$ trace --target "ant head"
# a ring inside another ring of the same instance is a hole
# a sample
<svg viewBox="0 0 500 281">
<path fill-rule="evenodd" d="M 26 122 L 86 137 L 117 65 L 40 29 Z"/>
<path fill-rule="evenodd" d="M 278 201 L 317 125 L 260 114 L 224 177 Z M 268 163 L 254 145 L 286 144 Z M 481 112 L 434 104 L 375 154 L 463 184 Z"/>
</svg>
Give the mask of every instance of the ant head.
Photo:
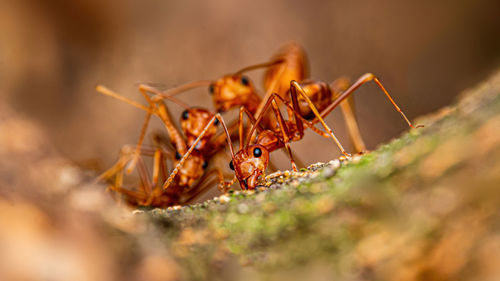
<svg viewBox="0 0 500 281">
<path fill-rule="evenodd" d="M 197 137 L 201 135 L 202 132 L 207 125 L 214 116 L 215 115 L 205 109 L 199 108 L 190 108 L 183 111 L 181 115 L 180 122 L 182 130 L 187 139 L 187 145 L 190 146 L 193 144 Z M 210 126 L 208 130 L 200 141 L 197 145 L 197 150 L 201 150 L 205 147 L 207 142 L 216 134 L 218 122 L 217 118 L 214 123 Z"/>
<path fill-rule="evenodd" d="M 230 163 L 230 168 L 234 170 L 235 174 L 239 181 L 242 189 L 248 189 L 252 190 L 255 189 L 258 183 L 259 179 L 263 174 L 268 164 L 269 158 L 269 153 L 265 147 L 259 144 L 255 144 L 244 148 L 236 153 Z"/>
<path fill-rule="evenodd" d="M 178 176 L 177 174 L 178 180 L 178 185 L 182 187 L 189 187 L 194 185 L 197 180 L 203 176 L 205 168 L 207 167 L 207 163 L 204 158 L 201 152 L 194 150 L 192 152 L 179 169 Z M 182 156 L 179 152 L 176 152 L 175 157 L 174 165 L 177 165 Z"/>
<path fill-rule="evenodd" d="M 224 112 L 235 107 L 239 107 L 241 105 L 245 105 L 249 103 L 251 99 L 255 99 L 256 95 L 255 90 L 252 83 L 248 77 L 244 75 L 236 74 L 238 75 L 227 75 L 213 82 L 209 87 L 209 92 L 213 97 L 214 104 L 218 112 Z"/>
</svg>

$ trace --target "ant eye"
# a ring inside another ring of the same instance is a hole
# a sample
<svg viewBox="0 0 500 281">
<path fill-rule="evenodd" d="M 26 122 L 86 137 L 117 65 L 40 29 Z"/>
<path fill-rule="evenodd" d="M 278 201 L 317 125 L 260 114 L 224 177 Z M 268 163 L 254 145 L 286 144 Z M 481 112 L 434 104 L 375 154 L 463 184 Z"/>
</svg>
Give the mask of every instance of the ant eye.
<svg viewBox="0 0 500 281">
<path fill-rule="evenodd" d="M 215 85 L 211 84 L 209 86 L 209 93 L 212 94 L 214 93 L 214 86 Z"/>
<path fill-rule="evenodd" d="M 219 120 L 217 117 L 214 122 L 215 125 L 217 126 L 219 124 Z"/>
<path fill-rule="evenodd" d="M 175 156 L 176 160 L 180 160 L 182 157 L 182 155 L 178 152 L 176 150 L 176 152 Z"/>
<path fill-rule="evenodd" d="M 202 165 L 202 168 L 205 169 L 208 167 L 208 161 L 204 161 Z"/>
<path fill-rule="evenodd" d="M 231 160 L 229 164 L 230 169 L 234 171 L 233 160 Z"/>
<path fill-rule="evenodd" d="M 262 151 L 261 149 L 257 147 L 257 149 L 256 147 L 253 151 L 253 155 L 256 157 L 260 157 L 262 155 Z"/>
<path fill-rule="evenodd" d="M 242 76 L 241 79 L 241 84 L 246 85 L 244 86 L 248 86 L 249 85 L 249 81 L 248 77 L 244 76 Z"/>
<path fill-rule="evenodd" d="M 189 118 L 189 114 L 188 110 L 186 110 L 182 112 L 182 118 L 183 120 L 187 120 Z"/>
</svg>

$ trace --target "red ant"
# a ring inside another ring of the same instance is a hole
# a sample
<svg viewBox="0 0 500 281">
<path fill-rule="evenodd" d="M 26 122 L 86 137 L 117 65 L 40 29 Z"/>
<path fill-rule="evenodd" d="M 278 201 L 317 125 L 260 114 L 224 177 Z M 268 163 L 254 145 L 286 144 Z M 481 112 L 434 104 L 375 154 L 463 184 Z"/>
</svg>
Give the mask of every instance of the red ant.
<svg viewBox="0 0 500 281">
<path fill-rule="evenodd" d="M 296 77 L 299 81 L 303 80 L 305 73 L 305 56 L 299 47 L 291 45 L 268 63 L 260 64 L 245 68 L 233 74 L 225 76 L 215 82 L 207 81 L 198 81 L 187 84 L 156 95 L 152 100 L 157 101 L 189 89 L 203 85 L 209 85 L 209 91 L 214 95 L 214 102 L 218 111 L 222 112 L 239 105 L 244 105 L 240 110 L 240 142 L 243 149 L 233 156 L 233 166 L 242 188 L 255 188 L 257 179 L 263 172 L 268 163 L 268 153 L 280 147 L 285 147 L 289 154 L 293 169 L 296 170 L 290 148 L 288 143 L 301 139 L 303 135 L 304 125 L 323 136 L 333 138 L 343 154 L 349 156 L 335 136 L 325 123 L 323 119 L 358 88 L 365 83 L 373 80 L 386 95 L 396 109 L 403 117 L 410 127 L 415 128 L 395 103 L 378 79 L 372 74 L 365 74 L 346 90 L 340 94 L 323 82 L 304 81 L 300 84 L 292 80 L 289 87 L 290 99 L 285 96 L 288 91 L 284 91 L 284 82 L 289 83 L 291 77 Z M 256 93 L 250 80 L 241 74 L 247 71 L 263 67 L 269 67 L 265 81 L 267 93 L 263 103 Z M 249 141 L 256 129 L 259 134 L 257 144 L 249 146 L 243 146 L 242 125 L 241 115 L 244 110 L 254 125 L 247 136 Z M 360 137 L 352 110 L 349 124 L 354 125 L 358 134 L 352 134 L 358 149 L 365 146 Z M 284 120 L 277 105 L 278 100 L 286 105 L 290 119 L 293 115 L 293 120 Z M 326 132 L 319 130 L 314 125 L 321 122 Z M 181 159 L 180 164 L 189 156 L 193 147 Z M 347 85 L 343 80 L 337 83 L 345 89 Z M 267 111 L 271 105 L 275 116 L 270 115 Z M 166 186 L 173 180 L 172 174 L 167 181 Z M 263 130 L 260 123 L 263 123 L 268 130 Z M 255 161 L 255 157 L 266 160 Z M 351 109 L 346 102 L 346 108 Z M 244 159 L 254 159 L 249 162 Z M 276 89 L 278 93 L 271 93 Z M 255 150 L 250 153 L 249 148 Z M 348 125 L 350 129 L 355 128 Z"/>
<path fill-rule="evenodd" d="M 121 157 L 115 165 L 101 175 L 98 179 L 108 179 L 115 176 L 115 183 L 109 188 L 127 196 L 127 201 L 133 205 L 142 205 L 160 207 L 186 203 L 211 186 L 214 179 L 210 180 L 211 176 L 216 175 L 222 189 L 225 190 L 228 184 L 224 184 L 224 178 L 222 172 L 216 168 L 204 173 L 208 166 L 208 159 L 223 146 L 224 139 L 219 137 L 214 137 L 216 133 L 218 122 L 210 112 L 201 108 L 192 108 L 173 98 L 168 98 L 172 101 L 185 108 L 181 116 L 181 125 L 185 138 L 181 134 L 170 119 L 170 115 L 167 106 L 160 100 L 154 101 L 150 99 L 147 92 L 159 94 L 157 90 L 145 85 L 140 85 L 139 89 L 151 106 L 147 107 L 128 99 L 102 86 L 97 86 L 97 91 L 126 102 L 147 112 L 145 120 L 136 148 L 133 153 L 124 148 Z M 175 153 L 166 151 L 160 148 L 154 150 L 142 148 L 142 144 L 151 115 L 157 115 L 162 121 L 174 146 Z M 137 191 L 132 191 L 122 187 L 123 181 L 123 171 L 128 162 L 127 172 L 130 173 L 138 163 L 139 175 L 142 184 Z M 153 181 L 150 181 L 146 167 L 141 156 L 153 156 Z M 170 179 L 167 183 L 165 162 L 165 158 L 170 158 L 175 166 Z M 186 154 L 189 150 L 191 157 L 181 162 L 182 155 Z M 203 133 L 202 138 L 196 138 Z"/>
<path fill-rule="evenodd" d="M 339 104 L 347 98 L 361 85 L 369 79 L 376 79 L 368 74 L 350 87 L 333 102 L 320 113 L 308 96 L 296 81 L 290 81 L 290 102 L 276 93 L 272 93 L 266 101 L 260 114 L 255 118 L 249 110 L 244 107 L 240 107 L 239 126 L 240 150 L 235 154 L 233 153 L 232 144 L 229 143 L 232 156 L 229 168 L 233 169 L 242 189 L 255 189 L 269 162 L 269 153 L 284 146 L 288 151 L 293 169 L 297 170 L 289 146 L 290 142 L 300 140 L 303 136 L 305 127 L 309 128 L 323 136 L 331 136 L 344 153 L 345 152 L 329 127 L 327 126 L 322 117 L 326 115 L 336 108 Z M 277 120 L 276 125 L 270 129 L 264 129 L 260 126 L 270 108 L 273 110 L 274 115 Z M 302 97 L 315 117 L 312 121 L 306 119 L 301 113 L 301 109 L 299 105 L 299 97 Z M 243 114 L 247 115 L 253 125 L 248 134 L 245 143 L 243 133 Z M 278 100 L 284 104 L 289 112 L 289 120 L 284 119 L 277 105 Z M 253 132 L 257 131 L 258 135 L 255 144 L 251 144 Z M 321 123 L 325 130 L 324 132 L 314 126 L 317 122 Z M 189 152 L 182 157 L 184 159 L 189 156 Z M 412 128 L 413 127 L 406 117 L 403 115 Z M 230 142 L 229 135 L 227 132 L 228 143 Z M 387 95 L 395 106 L 396 106 L 388 94 Z M 385 89 L 380 85 L 386 94 Z"/>
<path fill-rule="evenodd" d="M 260 114 L 272 93 L 276 93 L 284 100 L 291 102 L 287 94 L 292 91 L 290 81 L 298 81 L 293 84 L 297 91 L 301 93 L 297 98 L 296 110 L 304 119 L 312 121 L 311 125 L 321 122 L 321 118 L 325 118 L 336 106 L 334 101 L 341 100 L 340 104 L 342 109 L 350 136 L 356 151 L 360 152 L 366 150 L 365 145 L 361 136 L 354 112 L 354 105 L 351 93 L 365 83 L 373 80 L 387 97 L 395 108 L 403 117 L 410 127 L 415 128 L 396 104 L 375 75 L 368 73 L 361 76 L 351 87 L 347 78 L 339 78 L 329 85 L 324 82 L 305 79 L 308 75 L 307 70 L 307 59 L 305 53 L 301 47 L 295 43 L 291 43 L 284 46 L 269 62 L 248 67 L 232 75 L 225 76 L 210 85 L 210 89 L 216 107 L 225 111 L 237 105 L 244 105 L 255 117 Z M 264 76 L 265 97 L 261 100 L 246 77 L 239 75 L 245 71 L 262 67 L 268 68 Z M 307 96 L 321 114 L 319 119 L 314 115 L 308 101 L 304 98 Z M 264 119 L 265 127 L 273 127 L 276 121 L 268 116 Z M 349 156 L 342 146 L 337 140 L 337 144 L 344 155 Z M 241 79 L 241 87 L 229 86 Z M 293 114 L 288 107 L 289 117 Z M 345 98 L 341 98 L 344 93 L 348 93 Z M 256 100 L 259 104 L 256 108 Z"/>
<path fill-rule="evenodd" d="M 321 131 L 321 130 L 310 125 L 310 122 L 304 119 L 297 110 L 297 95 L 303 95 L 303 93 L 298 94 L 292 89 L 292 104 L 281 98 L 278 94 L 273 94 L 266 102 L 263 110 L 256 120 L 250 111 L 244 107 L 240 107 L 239 122 L 239 132 L 240 150 L 236 153 L 234 153 L 228 130 L 218 112 L 214 118 L 218 118 L 223 124 L 232 157 L 229 168 L 233 169 L 242 189 L 255 189 L 269 162 L 269 153 L 279 148 L 285 147 L 290 157 L 293 167 L 296 169 L 290 147 L 290 142 L 299 140 L 303 137 L 304 131 L 304 126 L 310 128 L 324 136 L 331 136 L 336 140 L 331 130 L 321 118 L 317 110 L 306 95 L 305 98 L 314 114 L 320 121 L 326 132 Z M 263 129 L 260 125 L 269 108 L 272 108 L 274 115 L 278 121 L 272 129 Z M 277 101 L 284 103 L 293 115 L 293 120 L 285 120 L 278 109 Z M 243 125 L 243 115 L 246 114 L 253 126 L 252 126 L 245 145 Z M 204 133 L 202 132 L 189 150 L 183 157 L 179 163 L 188 158 L 198 140 L 200 140 L 204 137 Z M 258 134 L 256 144 L 250 145 L 250 141 L 254 130 L 257 130 Z M 167 180 L 167 184 L 173 178 L 172 174 Z"/>
<path fill-rule="evenodd" d="M 308 96 L 315 106 L 321 113 L 322 119 L 333 110 L 330 104 L 349 88 L 350 84 L 347 78 L 340 78 L 329 85 L 321 81 L 304 80 L 307 75 L 307 61 L 305 53 L 301 47 L 294 43 L 286 45 L 268 62 L 246 67 L 232 74 L 226 75 L 214 81 L 203 80 L 189 83 L 170 90 L 160 95 L 156 99 L 175 95 L 190 89 L 209 84 L 209 91 L 213 96 L 214 105 L 218 112 L 224 112 L 235 107 L 244 106 L 253 116 L 258 116 L 272 93 L 276 93 L 283 99 L 290 102 L 287 94 L 290 90 L 290 80 L 301 82 L 296 84 L 297 90 Z M 364 143 L 359 130 L 354 112 L 352 97 L 348 97 L 346 101 L 341 103 L 342 110 L 355 150 L 359 152 L 366 150 Z M 250 79 L 242 73 L 259 68 L 267 68 L 264 78 L 264 85 L 267 92 L 263 100 L 259 97 Z M 403 117 L 410 127 L 414 127 L 395 103 L 378 79 L 373 74 L 367 73 L 359 78 L 350 89 L 355 90 L 363 84 L 373 80 L 386 95 L 396 109 Z M 303 118 L 317 124 L 319 119 L 311 120 L 315 117 L 304 98 L 301 94 L 298 98 L 298 111 Z M 265 128 L 273 128 L 277 121 L 273 115 L 269 114 L 262 121 Z M 348 157 L 348 154 L 342 146 L 337 142 L 342 153 Z"/>
</svg>

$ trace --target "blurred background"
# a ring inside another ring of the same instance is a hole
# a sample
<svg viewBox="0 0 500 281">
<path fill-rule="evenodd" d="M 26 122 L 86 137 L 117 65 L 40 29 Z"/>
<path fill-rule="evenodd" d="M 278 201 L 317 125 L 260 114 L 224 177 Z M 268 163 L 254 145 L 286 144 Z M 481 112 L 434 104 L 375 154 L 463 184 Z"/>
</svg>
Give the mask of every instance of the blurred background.
<svg viewBox="0 0 500 281">
<path fill-rule="evenodd" d="M 1 101 L 41 125 L 63 156 L 81 164 L 97 160 L 104 169 L 116 159 L 120 146 L 136 142 L 144 114 L 136 108 L 97 93 L 94 85 L 101 83 L 129 98 L 142 101 L 136 85 L 150 81 L 168 88 L 197 79 L 213 79 L 248 65 L 265 61 L 283 44 L 293 40 L 302 45 L 308 54 L 311 78 L 327 81 L 346 75 L 354 80 L 366 72 L 373 72 L 378 76 L 410 119 L 431 112 L 451 102 L 456 94 L 488 76 L 500 61 L 500 2 L 483 0 L 411 1 L 384 0 L 380 1 L 264 1 L 260 0 L 242 1 L 221 0 L 211 1 L 49 0 L 2 1 L 0 12 L 0 87 Z M 377 88 L 371 84 L 362 87 L 356 95 L 356 104 L 362 133 L 370 150 L 396 136 L 408 127 Z M 338 150 L 331 142 L 309 132 L 305 140 L 292 144 L 297 156 L 307 164 L 329 160 L 338 155 Z M 180 96 L 191 105 L 213 108 L 207 89 L 201 88 Z M 348 139 L 340 112 L 334 112 L 327 120 L 348 147 Z M 290 168 L 284 155 L 276 153 L 279 168 Z M 250 76 L 260 88 L 263 71 L 255 71 Z M 313 144 L 321 144 L 324 149 L 305 152 Z M 173 105 L 172 110 L 175 119 L 180 115 L 181 109 Z M 158 121 L 153 125 L 162 128 Z"/>
<path fill-rule="evenodd" d="M 129 98 L 143 101 L 137 89 L 138 83 L 154 83 L 165 89 L 198 79 L 214 79 L 248 65 L 266 61 L 286 42 L 295 41 L 302 45 L 308 54 L 311 77 L 329 82 L 343 75 L 355 79 L 368 71 L 377 75 L 410 119 L 429 113 L 452 102 L 457 94 L 488 77 L 500 64 L 500 0 L 479 0 L 407 1 L 390 0 L 368 1 L 308 1 L 220 0 L 216 1 L 48 0 L 0 0 L 0 280 L 181 280 L 186 273 L 198 276 L 206 272 L 214 276 L 224 271 L 247 272 L 232 255 L 216 252 L 226 262 L 208 260 L 197 254 L 192 264 L 183 263 L 182 258 L 194 243 L 205 243 L 203 234 L 186 227 L 179 236 L 178 248 L 165 242 L 165 230 L 149 224 L 150 220 L 113 201 L 102 185 L 92 184 L 96 173 L 83 171 L 79 167 L 105 169 L 111 167 L 123 145 L 136 143 L 145 112 L 94 91 L 97 84 L 103 84 Z M 496 274 L 500 240 L 499 235 L 471 244 L 489 222 L 498 230 L 497 218 L 482 214 L 497 207 L 481 210 L 481 204 L 471 200 L 478 211 L 457 225 L 441 219 L 463 189 L 457 189 L 482 176 L 476 173 L 491 162 L 476 161 L 481 155 L 475 153 L 468 171 L 448 184 L 436 181 L 439 188 L 434 191 L 422 188 L 423 194 L 415 197 L 413 192 L 400 202 L 409 211 L 396 214 L 417 214 L 413 221 L 426 221 L 421 214 L 428 214 L 431 221 L 450 228 L 443 232 L 444 247 L 431 248 L 421 243 L 413 243 L 428 250 L 422 251 L 423 275 L 418 275 L 418 280 L 443 280 L 429 278 L 428 261 L 448 272 L 450 262 L 472 257 L 472 271 L 467 270 L 464 278 L 474 275 L 481 264 Z M 408 128 L 377 87 L 369 84 L 360 88 L 355 98 L 362 135 L 370 149 L 397 136 Z M 338 149 L 328 140 L 309 132 L 305 139 L 292 145 L 296 155 L 306 164 L 329 160 L 339 155 Z M 400 251 L 400 242 L 408 238 L 396 231 L 397 235 L 371 241 L 365 249 L 386 252 L 386 245 L 397 247 L 395 259 L 404 264 L 408 261 L 399 257 L 416 253 L 408 242 L 408 251 Z M 206 87 L 179 96 L 189 104 L 214 109 Z M 460 148 L 473 154 L 458 142 L 444 153 L 432 154 L 424 169 L 433 171 L 435 159 L 445 156 L 441 169 L 426 175 L 439 173 Z M 326 119 L 347 147 L 349 143 L 341 113 L 336 111 Z M 474 189 L 466 193 L 486 197 L 496 207 L 496 194 L 483 192 L 487 186 L 478 182 L 483 191 Z M 485 128 L 484 143 L 495 144 L 495 122 Z M 290 165 L 283 153 L 276 153 L 272 156 L 280 169 L 289 169 Z M 353 228 L 358 237 L 358 223 L 348 211 L 338 215 L 357 225 Z M 250 76 L 260 89 L 263 71 L 254 71 Z M 471 210 L 465 202 L 455 208 L 464 212 L 465 219 Z M 176 120 L 182 110 L 174 105 L 170 108 Z M 359 278 L 367 281 L 372 271 L 369 267 Z M 151 130 L 162 130 L 161 124 L 155 119 Z M 227 169 L 227 159 L 222 158 L 216 165 Z M 475 248 L 479 253 L 474 256 L 464 249 Z M 332 230 L 331 220 L 327 220 L 328 226 L 320 229 Z M 370 237 L 379 233 L 367 227 Z M 496 174 L 492 163 L 487 173 Z M 389 280 L 395 276 L 393 270 L 388 270 Z M 229 273 L 223 280 L 236 280 Z M 251 276 L 239 280 L 256 280 Z"/>
</svg>

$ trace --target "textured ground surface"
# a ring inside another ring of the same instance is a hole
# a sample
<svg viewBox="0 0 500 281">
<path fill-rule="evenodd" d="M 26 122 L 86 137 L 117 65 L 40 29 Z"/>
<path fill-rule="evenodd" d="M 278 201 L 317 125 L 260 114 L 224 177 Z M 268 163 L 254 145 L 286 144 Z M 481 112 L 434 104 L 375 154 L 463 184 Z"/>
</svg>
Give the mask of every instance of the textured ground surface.
<svg viewBox="0 0 500 281">
<path fill-rule="evenodd" d="M 280 188 L 251 194 L 237 193 L 200 205 L 174 210 L 154 210 L 149 213 L 159 225 L 164 225 L 165 239 L 175 251 L 182 265 L 189 270 L 192 277 L 202 279 L 221 274 L 233 274 L 230 279 L 250 280 L 256 277 L 275 279 L 355 280 L 497 280 L 500 276 L 500 231 L 500 76 L 496 75 L 492 80 L 465 94 L 456 105 L 444 109 L 432 116 L 421 118 L 418 122 L 427 127 L 412 131 L 366 155 L 341 163 L 336 159 L 317 171 L 275 178 L 275 182 L 285 182 Z"/>
<path fill-rule="evenodd" d="M 92 178 L 60 158 L 36 127 L 7 109 L 0 110 L 0 247 L 0 280 L 342 280 L 498 280 L 500 276 L 500 92 L 500 75 L 495 75 L 487 82 L 464 94 L 456 104 L 417 121 L 427 127 L 411 131 L 370 153 L 344 162 L 333 160 L 321 168 L 315 165 L 311 171 L 274 178 L 268 189 L 251 193 L 237 192 L 194 206 L 164 210 L 138 210 L 132 212 L 119 206 L 108 197 L 101 186 L 91 184 Z"/>
</svg>

